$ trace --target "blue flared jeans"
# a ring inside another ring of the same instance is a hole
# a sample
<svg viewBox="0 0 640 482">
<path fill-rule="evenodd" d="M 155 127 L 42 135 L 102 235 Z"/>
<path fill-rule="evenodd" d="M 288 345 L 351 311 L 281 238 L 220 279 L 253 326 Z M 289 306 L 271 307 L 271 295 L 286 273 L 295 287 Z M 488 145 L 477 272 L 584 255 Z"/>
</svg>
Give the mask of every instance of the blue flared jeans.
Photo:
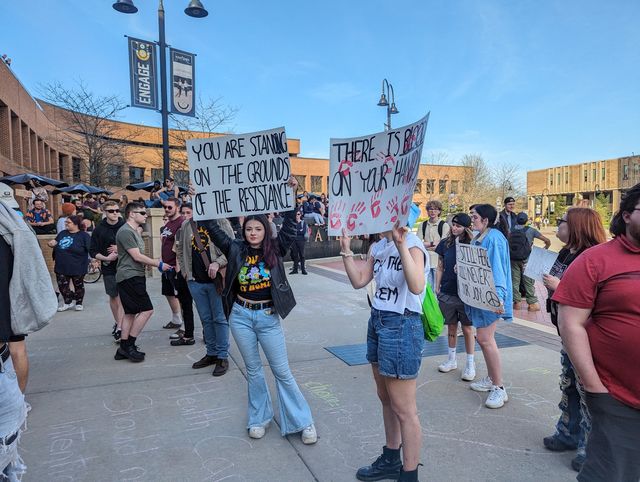
<svg viewBox="0 0 640 482">
<path fill-rule="evenodd" d="M 280 426 L 282 435 L 299 432 L 313 423 L 310 407 L 301 392 L 292 374 L 289 366 L 284 335 L 279 318 L 274 309 L 252 310 L 234 303 L 229 320 L 231 331 L 245 363 L 248 382 L 248 417 L 247 428 L 258 426 L 266 426 L 274 416 L 270 393 L 266 382 L 258 345 L 261 345 L 275 379 L 279 405 Z"/>
</svg>

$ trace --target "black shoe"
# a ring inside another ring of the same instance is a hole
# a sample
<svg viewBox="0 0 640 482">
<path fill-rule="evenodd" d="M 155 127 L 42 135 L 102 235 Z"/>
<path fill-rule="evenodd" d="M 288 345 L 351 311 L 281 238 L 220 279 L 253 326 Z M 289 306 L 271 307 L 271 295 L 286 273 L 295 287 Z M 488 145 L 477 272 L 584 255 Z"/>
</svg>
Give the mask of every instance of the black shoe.
<svg viewBox="0 0 640 482">
<path fill-rule="evenodd" d="M 561 452 L 571 450 L 575 450 L 577 447 L 574 445 L 569 445 L 565 443 L 561 440 L 555 435 L 551 436 L 543 438 L 543 443 L 546 448 L 551 451 L 557 452 Z"/>
<path fill-rule="evenodd" d="M 139 350 L 139 347 L 137 345 L 133 345 L 133 349 L 138 353 L 144 358 L 146 355 L 146 353 Z"/>
<path fill-rule="evenodd" d="M 579 454 L 571 460 L 571 466 L 574 471 L 579 472 L 580 472 L 586 460 L 586 456 L 582 454 Z"/>
<path fill-rule="evenodd" d="M 381 455 L 369 466 L 359 468 L 356 474 L 356 479 L 363 481 L 375 481 L 387 479 L 395 480 L 399 479 L 402 466 L 402 462 L 400 458 L 400 449 L 390 449 L 384 446 L 382 455 Z"/>
<path fill-rule="evenodd" d="M 173 346 L 194 345 L 195 343 L 195 339 L 193 338 L 188 338 L 180 337 L 182 338 L 175 339 L 170 341 L 170 345 Z"/>
<path fill-rule="evenodd" d="M 117 360 L 121 360 L 126 358 L 135 363 L 144 361 L 144 355 L 137 351 L 134 347 L 127 344 L 127 345 L 123 346 L 121 345 L 118 349 L 114 357 Z"/>
<path fill-rule="evenodd" d="M 292 274 L 297 274 L 298 272 L 298 270 L 297 269 L 293 269 L 289 272 L 290 276 Z"/>
<path fill-rule="evenodd" d="M 411 471 L 404 471 L 402 468 L 400 472 L 400 476 L 397 480 L 400 482 L 419 482 L 418 477 L 418 468 L 416 467 L 417 468 Z M 418 464 L 418 466 L 422 465 L 423 464 Z"/>
<path fill-rule="evenodd" d="M 215 367 L 212 373 L 212 376 L 216 377 L 224 375 L 228 370 L 229 364 L 228 359 L 218 359 L 216 363 Z"/>
<path fill-rule="evenodd" d="M 197 369 L 206 367 L 212 365 L 218 361 L 218 358 L 215 356 L 206 355 L 198 361 L 193 364 L 192 367 L 193 369 Z"/>
<path fill-rule="evenodd" d="M 161 328 L 166 329 L 178 329 L 182 326 L 181 324 L 177 324 L 172 321 L 170 321 Z"/>
<path fill-rule="evenodd" d="M 301 271 L 301 274 L 304 275 L 308 275 L 308 271 L 307 273 L 306 269 L 303 268 Z"/>
</svg>

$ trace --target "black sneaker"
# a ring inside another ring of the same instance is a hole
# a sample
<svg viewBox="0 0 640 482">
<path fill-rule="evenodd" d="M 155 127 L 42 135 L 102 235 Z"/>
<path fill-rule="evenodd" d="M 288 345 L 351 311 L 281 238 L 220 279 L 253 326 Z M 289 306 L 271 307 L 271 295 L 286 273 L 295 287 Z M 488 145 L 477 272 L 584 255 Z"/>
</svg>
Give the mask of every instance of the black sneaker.
<svg viewBox="0 0 640 482">
<path fill-rule="evenodd" d="M 302 275 L 308 275 L 308 273 L 304 267 L 301 271 Z"/>
<path fill-rule="evenodd" d="M 228 370 L 229 364 L 228 359 L 218 359 L 218 360 L 213 371 L 212 376 L 216 377 L 224 375 Z"/>
<path fill-rule="evenodd" d="M 193 364 L 191 368 L 197 369 L 206 367 L 215 364 L 218 360 L 219 359 L 215 356 L 206 355 L 198 361 Z"/>
<path fill-rule="evenodd" d="M 183 337 L 169 341 L 171 346 L 175 346 L 194 345 L 195 343 L 195 339 L 193 338 L 186 338 Z"/>
<path fill-rule="evenodd" d="M 574 450 L 577 448 L 576 445 L 571 445 L 567 444 L 555 435 L 551 436 L 543 438 L 543 443 L 546 449 L 556 452 L 561 452 L 570 450 Z"/>
<path fill-rule="evenodd" d="M 117 324 L 114 324 L 112 330 L 112 337 L 114 338 L 114 342 L 119 344 L 121 336 L 121 331 L 117 326 Z"/>
<path fill-rule="evenodd" d="M 146 355 L 146 353 L 139 350 L 139 347 L 137 345 L 133 345 L 133 349 L 138 353 L 144 358 Z"/>
<path fill-rule="evenodd" d="M 580 472 L 586 460 L 586 455 L 582 454 L 579 454 L 571 460 L 571 466 L 574 471 L 579 472 Z"/>
<path fill-rule="evenodd" d="M 298 273 L 298 270 L 296 269 L 292 269 L 289 273 L 289 275 L 296 274 Z"/>
<path fill-rule="evenodd" d="M 121 360 L 127 358 L 132 362 L 136 363 L 144 361 L 144 355 L 137 351 L 134 347 L 129 345 L 120 346 L 116 352 L 114 359 Z"/>
</svg>

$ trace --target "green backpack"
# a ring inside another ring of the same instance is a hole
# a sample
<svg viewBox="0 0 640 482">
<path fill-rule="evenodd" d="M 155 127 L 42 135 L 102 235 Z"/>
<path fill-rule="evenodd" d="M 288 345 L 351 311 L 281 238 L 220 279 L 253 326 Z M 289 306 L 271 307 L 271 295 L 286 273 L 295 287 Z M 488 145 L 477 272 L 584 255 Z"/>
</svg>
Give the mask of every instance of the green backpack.
<svg viewBox="0 0 640 482">
<path fill-rule="evenodd" d="M 421 318 L 424 330 L 426 340 L 433 342 L 440 336 L 444 326 L 444 317 L 439 307 L 438 301 L 430 285 L 427 282 L 425 292 L 425 296 L 422 303 L 422 314 Z"/>
</svg>

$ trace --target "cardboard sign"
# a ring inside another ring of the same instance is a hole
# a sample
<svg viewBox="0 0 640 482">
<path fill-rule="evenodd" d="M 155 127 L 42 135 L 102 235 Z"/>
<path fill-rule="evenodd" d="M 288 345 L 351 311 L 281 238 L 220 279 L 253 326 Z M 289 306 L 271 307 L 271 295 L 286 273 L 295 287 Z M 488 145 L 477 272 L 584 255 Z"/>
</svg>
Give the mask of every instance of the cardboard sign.
<svg viewBox="0 0 640 482">
<path fill-rule="evenodd" d="M 500 307 L 501 301 L 496 292 L 492 271 L 486 248 L 479 246 L 475 246 L 456 242 L 456 263 L 458 286 L 458 295 L 464 304 L 477 308 L 494 312 Z"/>
<path fill-rule="evenodd" d="M 292 210 L 295 206 L 294 192 L 287 184 L 291 171 L 286 136 L 284 127 L 240 135 L 231 135 L 212 138 L 187 140 L 186 144 L 190 173 L 195 192 L 193 200 L 193 220 L 204 220 Z"/>
<path fill-rule="evenodd" d="M 411 125 L 367 136 L 330 140 L 329 215 L 329 236 L 340 236 L 344 227 L 351 235 L 374 234 L 390 230 L 397 221 L 403 226 L 407 221 L 418 173 L 429 116 L 428 113 L 424 118 Z"/>
</svg>

